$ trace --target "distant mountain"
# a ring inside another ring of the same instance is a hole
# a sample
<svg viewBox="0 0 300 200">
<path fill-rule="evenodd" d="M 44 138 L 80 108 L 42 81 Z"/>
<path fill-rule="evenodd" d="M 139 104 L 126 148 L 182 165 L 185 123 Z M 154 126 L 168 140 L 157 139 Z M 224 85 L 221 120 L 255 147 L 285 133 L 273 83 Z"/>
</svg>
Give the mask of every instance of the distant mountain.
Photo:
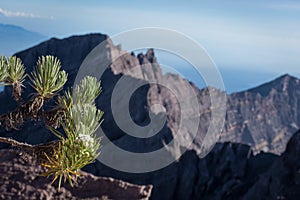
<svg viewBox="0 0 300 200">
<path fill-rule="evenodd" d="M 21 27 L 13 25 L 7 24 L 0 24 L 0 54 L 7 56 L 11 55 L 18 51 L 20 51 L 34 45 L 39 43 L 46 39 L 47 37 L 42 35 L 38 33 L 32 32 Z"/>
<path fill-rule="evenodd" d="M 298 89 L 299 85 L 299 79 L 288 74 L 285 74 L 272 81 L 265 83 L 259 86 L 248 90 L 248 92 L 255 94 L 258 93 L 262 96 L 266 96 L 271 92 L 281 92 L 290 93 Z"/>
<path fill-rule="evenodd" d="M 228 96 L 228 104 L 225 128 L 220 141 L 242 142 L 251 145 L 254 151 L 257 152 L 262 150 L 268 152 L 279 154 L 284 151 L 287 142 L 295 131 L 296 132 L 300 127 L 300 115 L 299 111 L 300 105 L 300 80 L 287 74 L 272 81 L 252 89 L 242 92 L 232 94 Z"/>
</svg>

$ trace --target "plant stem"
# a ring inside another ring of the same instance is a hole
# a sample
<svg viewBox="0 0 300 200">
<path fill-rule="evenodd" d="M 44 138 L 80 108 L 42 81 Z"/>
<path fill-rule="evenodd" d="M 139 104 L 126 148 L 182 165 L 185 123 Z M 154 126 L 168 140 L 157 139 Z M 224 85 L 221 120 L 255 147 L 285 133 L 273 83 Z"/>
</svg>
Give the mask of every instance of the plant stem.
<svg viewBox="0 0 300 200">
<path fill-rule="evenodd" d="M 29 153 L 37 159 L 38 163 L 43 164 L 41 163 L 46 163 L 48 160 L 46 156 L 52 156 L 55 148 L 56 150 L 61 142 L 57 140 L 53 141 L 51 141 L 47 143 L 35 145 L 32 145 L 25 143 L 20 142 L 10 138 L 0 137 L 0 142 L 9 144 L 20 149 L 22 152 L 26 152 Z"/>
<path fill-rule="evenodd" d="M 0 142 L 10 144 L 13 146 L 14 146 L 24 149 L 28 149 L 33 150 L 34 148 L 34 146 L 29 144 L 20 142 L 10 138 L 0 137 Z"/>
</svg>

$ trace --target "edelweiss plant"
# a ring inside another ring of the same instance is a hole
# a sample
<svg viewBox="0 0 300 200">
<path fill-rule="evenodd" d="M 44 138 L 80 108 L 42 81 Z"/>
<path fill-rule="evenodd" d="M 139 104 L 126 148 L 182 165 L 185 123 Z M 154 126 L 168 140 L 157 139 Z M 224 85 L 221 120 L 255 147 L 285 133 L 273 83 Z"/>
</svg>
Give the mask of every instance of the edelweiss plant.
<svg viewBox="0 0 300 200">
<path fill-rule="evenodd" d="M 8 57 L 8 59 L 2 56 L 0 56 L 0 66 L 1 64 L 0 71 L 1 75 L 0 76 L 0 80 L 1 82 L 5 82 L 5 85 L 12 85 L 14 98 L 19 102 L 21 99 L 21 95 L 22 91 L 23 83 L 26 77 L 25 69 L 20 59 L 14 56 L 15 57 Z"/>
<path fill-rule="evenodd" d="M 100 147 L 100 138 L 95 135 L 96 130 L 97 130 L 102 122 L 101 117 L 102 119 L 103 112 L 95 107 L 95 100 L 101 92 L 100 82 L 97 82 L 97 79 L 92 77 L 87 77 L 82 80 L 80 84 L 73 89 L 73 99 L 69 92 L 65 93 L 60 102 L 66 109 L 65 116 L 65 120 L 61 122 L 64 132 L 63 134 L 50 127 L 50 129 L 61 141 L 58 147 L 51 156 L 46 155 L 48 161 L 43 165 L 49 169 L 44 175 L 48 176 L 50 175 L 54 175 L 53 181 L 59 178 L 59 189 L 63 178 L 65 182 L 67 179 L 72 186 L 78 175 L 79 175 L 78 170 L 95 160 L 99 154 L 98 150 Z M 83 94 L 81 102 L 77 97 Z M 66 137 L 64 137 L 65 133 Z"/>
<path fill-rule="evenodd" d="M 6 58 L 4 56 L 0 56 L 0 84 L 5 81 L 8 75 L 8 71 L 7 62 Z"/>
<path fill-rule="evenodd" d="M 61 65 L 60 61 L 56 58 L 52 56 L 45 56 L 47 57 L 42 56 L 38 61 L 36 66 L 30 77 L 32 87 L 35 89 L 38 95 L 44 98 L 52 98 L 56 92 L 60 90 L 63 87 L 67 80 L 67 75 L 65 71 L 61 71 Z"/>
<path fill-rule="evenodd" d="M 31 81 L 30 85 L 36 90 L 36 94 L 33 103 L 34 101 L 33 106 L 36 111 L 40 110 L 44 103 L 45 99 L 49 99 L 53 97 L 56 93 L 62 89 L 67 80 L 67 74 L 65 71 L 61 71 L 61 65 L 60 61 L 56 58 L 52 56 L 47 56 L 45 57 L 43 56 L 38 59 L 37 65 L 32 73 L 29 77 Z"/>
<path fill-rule="evenodd" d="M 63 181 L 67 181 L 73 186 L 81 168 L 95 160 L 99 154 L 101 138 L 96 136 L 96 132 L 102 122 L 103 112 L 96 107 L 95 100 L 101 92 L 101 85 L 96 78 L 88 76 L 83 79 L 73 90 L 73 92 L 67 91 L 62 95 L 57 94 L 65 84 L 67 80 L 67 73 L 61 69 L 61 64 L 59 60 L 52 56 L 44 56 L 39 59 L 33 72 L 28 76 L 30 80 L 30 84 L 36 91 L 35 95 L 27 102 L 21 102 L 21 98 L 23 82 L 26 77 L 25 69 L 20 59 L 13 57 L 6 58 L 0 55 L 0 81 L 2 85 L 11 85 L 13 88 L 13 95 L 16 101 L 19 102 L 19 106 L 16 110 L 0 116 L 0 126 L 4 127 L 8 130 L 21 128 L 26 120 L 42 120 L 53 134 L 57 136 L 59 140 L 48 143 L 35 146 L 18 142 L 10 138 L 0 137 L 0 142 L 5 142 L 24 149 L 31 150 L 41 164 L 47 168 L 47 172 L 41 175 L 54 177 L 52 183 L 58 180 L 58 188 L 60 188 Z M 45 109 L 46 100 L 55 98 L 57 95 L 57 101 L 56 106 L 50 110 Z M 57 130 L 61 125 L 63 132 Z"/>
<path fill-rule="evenodd" d="M 26 77 L 25 69 L 20 59 L 15 57 L 9 57 L 6 59 L 3 57 L 1 57 L 1 68 L 0 66 L 2 81 L 4 85 L 12 85 L 13 89 L 13 95 L 15 99 L 19 104 L 19 107 L 14 111 L 5 115 L 0 116 L 0 123 L 5 125 L 6 130 L 15 129 L 20 129 L 26 119 L 39 120 L 43 120 L 48 125 L 54 126 L 56 129 L 59 125 L 59 118 L 63 113 L 61 107 L 54 110 L 44 112 L 40 112 L 43 106 L 46 99 L 53 98 L 56 93 L 61 90 L 63 86 L 67 80 L 67 73 L 61 70 L 60 62 L 52 56 L 47 56 L 45 57 L 41 57 L 37 63 L 37 65 L 29 78 L 31 82 L 30 83 L 36 92 L 34 96 L 29 101 L 24 103 L 21 98 L 23 83 Z"/>
</svg>

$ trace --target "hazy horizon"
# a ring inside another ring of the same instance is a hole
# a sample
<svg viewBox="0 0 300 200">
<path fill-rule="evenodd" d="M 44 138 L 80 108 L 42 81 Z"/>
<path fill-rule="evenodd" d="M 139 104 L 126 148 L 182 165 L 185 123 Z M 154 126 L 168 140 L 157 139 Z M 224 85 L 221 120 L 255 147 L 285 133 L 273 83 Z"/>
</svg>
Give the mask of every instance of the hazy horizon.
<svg viewBox="0 0 300 200">
<path fill-rule="evenodd" d="M 225 2 L 207 1 L 193 1 L 187 2 L 175 1 L 171 3 L 163 2 L 157 0 L 141 3 L 135 0 L 129 2 L 117 1 L 98 1 L 94 0 L 86 1 L 46 1 L 41 4 L 36 0 L 29 0 L 25 2 L 21 0 L 17 0 L 12 3 L 8 1 L 0 2 L 0 23 L 21 26 L 28 30 L 40 33 L 45 36 L 63 38 L 73 35 L 92 33 L 102 33 L 112 36 L 131 29 L 147 27 L 160 27 L 178 31 L 193 39 L 205 48 L 221 72 L 230 71 L 231 77 L 224 77 L 226 83 L 237 87 L 229 90 L 234 91 L 241 90 L 248 86 L 253 86 L 252 79 L 257 83 L 261 83 L 264 78 L 268 80 L 287 73 L 300 78 L 299 66 L 300 62 L 300 29 L 299 25 L 300 13 L 300 2 L 296 1 L 265 0 L 243 1 L 230 0 Z M 179 61 L 175 59 L 170 60 L 168 56 L 161 56 L 157 53 L 158 60 L 164 64 L 172 67 L 193 82 L 197 81 L 197 77 L 193 77 L 191 66 L 184 65 L 184 61 Z M 240 80 L 229 82 L 227 81 L 235 78 Z M 235 70 L 237 75 L 232 74 Z M 261 78 L 256 76 L 262 74 Z"/>
</svg>

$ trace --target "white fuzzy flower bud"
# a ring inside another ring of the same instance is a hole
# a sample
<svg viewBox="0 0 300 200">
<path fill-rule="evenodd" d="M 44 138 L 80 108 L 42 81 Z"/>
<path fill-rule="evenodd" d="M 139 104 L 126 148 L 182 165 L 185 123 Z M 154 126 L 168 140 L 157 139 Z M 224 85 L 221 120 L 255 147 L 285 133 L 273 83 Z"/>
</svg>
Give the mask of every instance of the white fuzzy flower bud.
<svg viewBox="0 0 300 200">
<path fill-rule="evenodd" d="M 83 141 L 83 142 L 86 147 L 91 147 L 89 146 L 93 145 L 94 141 L 94 137 L 93 139 L 90 135 L 83 134 L 79 134 L 77 138 L 76 139 Z"/>
</svg>

